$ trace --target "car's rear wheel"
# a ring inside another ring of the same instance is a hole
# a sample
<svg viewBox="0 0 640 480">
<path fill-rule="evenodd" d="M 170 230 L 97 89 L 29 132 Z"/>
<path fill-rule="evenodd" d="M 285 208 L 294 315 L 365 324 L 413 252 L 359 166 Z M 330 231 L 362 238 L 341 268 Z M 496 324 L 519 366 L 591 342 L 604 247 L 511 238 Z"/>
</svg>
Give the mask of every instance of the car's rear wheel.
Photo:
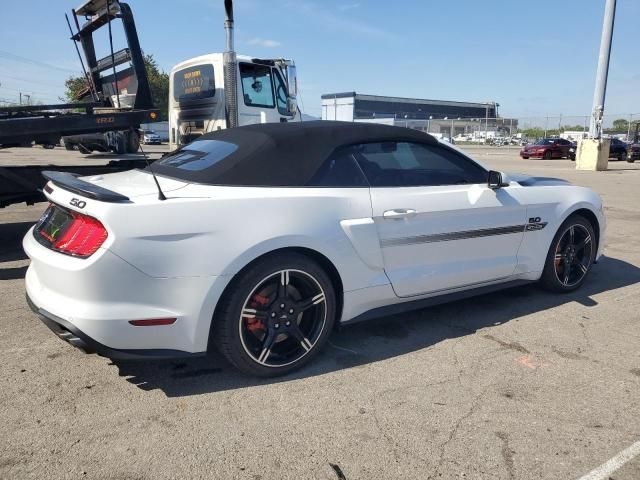
<svg viewBox="0 0 640 480">
<path fill-rule="evenodd" d="M 548 160 L 552 158 L 552 153 L 550 150 L 546 150 L 543 155 L 543 159 Z"/>
<path fill-rule="evenodd" d="M 282 375 L 300 367 L 312 359 L 321 349 L 334 325 L 336 312 L 336 296 L 331 280 L 325 271 L 314 261 L 296 252 L 289 252 L 266 257 L 239 274 L 230 287 L 215 315 L 211 340 L 232 364 L 244 373 L 266 377 Z"/>
<path fill-rule="evenodd" d="M 594 261 L 596 253 L 596 238 L 593 225 L 587 219 L 580 215 L 572 215 L 562 225 L 556 234 L 551 244 L 546 260 L 541 282 L 546 289 L 557 292 L 567 292 L 577 289 L 584 281 Z"/>
</svg>

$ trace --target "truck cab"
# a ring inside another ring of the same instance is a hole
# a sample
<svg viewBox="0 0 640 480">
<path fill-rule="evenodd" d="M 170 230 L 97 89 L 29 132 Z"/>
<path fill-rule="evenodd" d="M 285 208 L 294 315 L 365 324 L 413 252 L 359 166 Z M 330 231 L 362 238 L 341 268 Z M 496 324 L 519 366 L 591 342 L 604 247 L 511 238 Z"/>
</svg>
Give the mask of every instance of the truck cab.
<svg viewBox="0 0 640 480">
<path fill-rule="evenodd" d="M 235 84 L 237 95 L 237 113 L 239 126 L 259 123 L 301 121 L 301 114 L 297 106 L 297 82 L 295 65 L 292 60 L 280 59 L 260 59 L 237 54 L 235 66 L 235 76 L 225 73 L 224 53 L 212 53 L 187 60 L 173 67 L 170 74 L 169 109 L 169 141 L 171 150 L 177 148 L 208 132 L 226 128 L 229 124 L 226 106 L 225 95 L 227 88 L 235 88 L 227 84 Z"/>
</svg>

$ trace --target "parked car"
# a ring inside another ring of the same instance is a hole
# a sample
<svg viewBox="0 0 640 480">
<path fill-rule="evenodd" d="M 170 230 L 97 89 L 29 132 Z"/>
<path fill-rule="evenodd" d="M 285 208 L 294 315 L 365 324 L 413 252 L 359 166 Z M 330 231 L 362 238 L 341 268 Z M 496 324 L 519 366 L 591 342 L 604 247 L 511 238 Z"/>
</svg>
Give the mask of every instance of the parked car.
<svg viewBox="0 0 640 480">
<path fill-rule="evenodd" d="M 610 148 L 609 153 L 609 158 L 615 158 L 621 161 L 627 159 L 628 147 L 627 143 L 617 138 L 611 138 Z"/>
<path fill-rule="evenodd" d="M 628 152 L 631 147 L 626 143 L 616 138 L 612 138 L 610 143 L 609 158 L 615 158 L 619 160 L 623 160 L 628 159 Z M 572 142 L 572 146 L 569 150 L 569 157 L 573 162 L 576 158 L 577 145 Z"/>
<path fill-rule="evenodd" d="M 534 143 L 524 146 L 520 152 L 520 155 L 523 159 L 536 158 L 550 159 L 555 158 L 570 158 L 570 153 L 569 151 L 572 145 L 572 142 L 561 138 L 544 138 Z"/>
<path fill-rule="evenodd" d="M 260 376 L 282 375 L 306 363 L 318 353 L 335 326 L 401 312 L 536 280 L 556 293 L 579 289 L 602 250 L 605 221 L 601 199 L 594 191 L 561 180 L 507 174 L 489 170 L 453 146 L 416 130 L 375 124 L 317 121 L 313 122 L 259 124 L 208 133 L 155 162 L 147 169 L 83 178 L 60 172 L 47 172 L 46 196 L 51 203 L 39 222 L 24 237 L 24 248 L 31 260 L 26 276 L 26 292 L 31 307 L 59 337 L 79 348 L 113 358 L 150 358 L 201 355 L 215 346 L 241 371 Z"/>
<path fill-rule="evenodd" d="M 161 143 L 161 139 L 159 135 L 157 135 L 155 131 L 151 130 L 143 130 L 141 138 L 141 143 L 145 145 L 151 144 L 154 145 L 160 145 Z"/>
</svg>

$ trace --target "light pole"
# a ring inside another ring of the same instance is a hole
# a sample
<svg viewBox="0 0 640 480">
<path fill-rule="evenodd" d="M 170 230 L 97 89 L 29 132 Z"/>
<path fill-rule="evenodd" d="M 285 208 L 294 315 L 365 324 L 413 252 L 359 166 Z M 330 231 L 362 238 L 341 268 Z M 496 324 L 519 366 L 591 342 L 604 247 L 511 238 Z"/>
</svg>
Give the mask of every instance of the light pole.
<svg viewBox="0 0 640 480">
<path fill-rule="evenodd" d="M 628 128 L 627 137 L 627 141 L 630 141 L 630 137 L 631 127 L 632 122 L 633 114 L 631 114 L 629 115 Z"/>
<path fill-rule="evenodd" d="M 602 122 L 604 110 L 610 55 L 615 16 L 616 0 L 606 0 L 600 48 L 599 57 L 593 101 L 593 108 L 589 134 L 591 138 L 601 139 L 602 134 Z"/>
<path fill-rule="evenodd" d="M 545 117 L 545 127 L 544 134 L 543 138 L 546 138 L 547 134 L 548 127 L 548 123 L 549 117 Z"/>
</svg>

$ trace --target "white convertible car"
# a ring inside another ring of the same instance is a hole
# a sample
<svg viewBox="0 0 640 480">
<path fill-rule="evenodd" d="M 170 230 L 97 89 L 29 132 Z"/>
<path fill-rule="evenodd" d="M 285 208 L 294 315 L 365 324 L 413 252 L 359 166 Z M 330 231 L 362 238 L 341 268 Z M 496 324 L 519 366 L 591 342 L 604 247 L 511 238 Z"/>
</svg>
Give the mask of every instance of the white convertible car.
<svg viewBox="0 0 640 480">
<path fill-rule="evenodd" d="M 578 288 L 601 253 L 605 223 L 601 198 L 591 190 L 554 179 L 510 175 L 488 170 L 458 150 L 419 131 L 381 125 L 334 122 L 254 125 L 210 133 L 161 159 L 149 169 L 85 178 L 50 171 L 45 192 L 51 204 L 23 241 L 31 262 L 25 279 L 29 305 L 57 335 L 81 349 L 114 358 L 152 358 L 197 355 L 217 346 L 240 371 L 268 377 L 288 372 L 311 360 L 321 349 L 334 326 L 496 290 L 524 282 L 540 281 L 546 288 L 562 293 Z"/>
</svg>

